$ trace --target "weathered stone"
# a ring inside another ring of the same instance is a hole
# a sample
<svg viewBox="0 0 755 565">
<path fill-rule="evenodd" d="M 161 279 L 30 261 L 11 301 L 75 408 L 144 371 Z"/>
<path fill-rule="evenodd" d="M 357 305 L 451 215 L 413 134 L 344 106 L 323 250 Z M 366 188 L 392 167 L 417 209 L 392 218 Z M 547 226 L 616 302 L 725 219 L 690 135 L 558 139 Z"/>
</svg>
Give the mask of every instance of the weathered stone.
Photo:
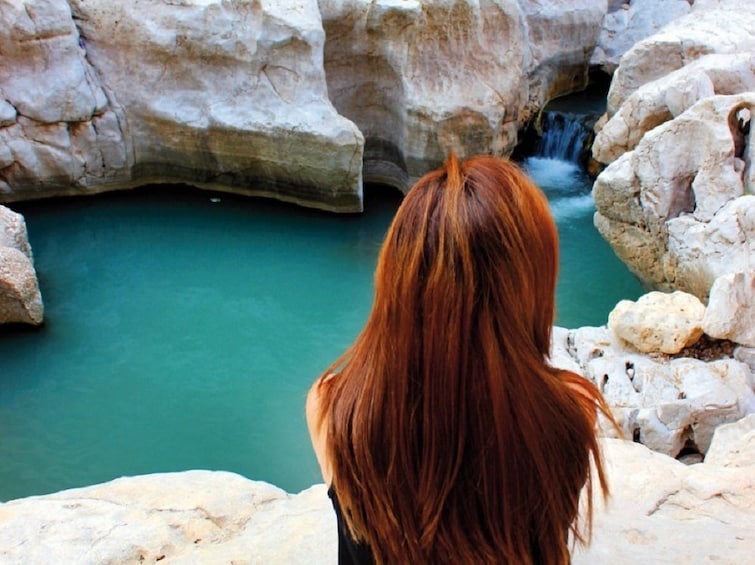
<svg viewBox="0 0 755 565">
<path fill-rule="evenodd" d="M 671 358 L 658 354 L 651 357 L 626 348 L 608 328 L 586 328 L 569 331 L 564 339 L 563 333 L 554 335 L 552 360 L 556 366 L 582 374 L 596 384 L 606 400 L 625 438 L 631 438 L 656 451 L 675 457 L 686 447 L 705 453 L 709 446 L 713 432 L 721 424 L 735 421 L 755 411 L 755 375 L 747 364 L 733 359 L 725 358 L 707 362 L 689 357 Z M 615 429 L 601 421 L 603 435 L 616 436 Z M 561 362 L 568 355 L 572 361 Z M 578 369 L 573 368 L 576 361 Z"/>
<path fill-rule="evenodd" d="M 174 563 L 298 563 L 325 564 L 337 562 L 336 520 L 324 485 L 318 485 L 292 496 L 268 484 L 251 481 L 228 472 L 190 471 L 119 479 L 108 483 L 0 504 L 0 561 L 9 564 L 62 562 L 83 564 L 159 562 Z M 730 449 L 719 465 L 707 462 L 690 467 L 629 441 L 602 439 L 611 494 L 608 504 L 597 502 L 592 543 L 587 547 L 578 546 L 573 555 L 573 563 L 689 563 L 714 560 L 723 563 L 746 563 L 755 539 L 755 473 L 750 455 L 754 443 L 751 432 L 732 430 L 724 444 L 743 448 Z"/>
<path fill-rule="evenodd" d="M 666 290 L 680 289 L 705 299 L 714 279 L 729 272 L 744 271 L 755 268 L 755 211 L 752 195 L 745 194 L 744 172 L 735 155 L 735 143 L 728 125 L 729 114 L 740 107 L 755 107 L 755 92 L 729 96 L 715 96 L 702 100 L 676 118 L 653 129 L 645 135 L 634 150 L 624 154 L 604 170 L 594 184 L 593 191 L 597 209 L 595 225 L 625 263 L 650 287 Z"/>
<path fill-rule="evenodd" d="M 585 0 L 565 4 L 554 1 L 532 3 L 513 0 L 498 0 L 491 2 L 444 0 L 433 2 L 383 0 L 319 0 L 327 37 L 325 63 L 330 98 L 338 110 L 357 124 L 365 136 L 364 179 L 384 183 L 406 190 L 418 177 L 444 160 L 450 150 L 463 157 L 477 153 L 509 154 L 517 143 L 517 131 L 551 98 L 586 86 L 589 55 L 595 44 L 606 6 Z"/>
<path fill-rule="evenodd" d="M 325 37 L 315 0 L 299 0 L 295 2 L 199 0 L 152 5 L 146 18 L 142 4 L 135 0 L 121 2 L 46 0 L 26 0 L 4 5 L 0 19 L 0 50 L 5 56 L 0 73 L 0 90 L 20 115 L 16 122 L 0 130 L 0 160 L 9 162 L 0 171 L 0 184 L 5 202 L 54 195 L 83 194 L 158 182 L 182 182 L 205 188 L 268 196 L 331 210 L 352 211 L 361 210 L 361 159 L 364 140 L 355 125 L 337 113 L 328 99 L 322 60 Z"/>
<path fill-rule="evenodd" d="M 32 251 L 28 239 L 28 235 L 25 220 L 23 216 L 0 204 L 0 247 L 8 247 L 16 249 L 21 252 L 33 261 Z"/>
<path fill-rule="evenodd" d="M 755 12 L 743 8 L 735 3 L 706 4 L 695 2 L 690 13 L 675 19 L 655 34 L 637 43 L 623 55 L 613 78 L 608 97 L 608 111 L 610 115 L 617 111 L 630 95 L 642 85 L 662 77 L 707 54 L 720 53 L 745 53 L 755 51 Z"/>
<path fill-rule="evenodd" d="M 706 334 L 719 339 L 727 339 L 745 345 L 755 347 L 755 270 L 751 271 L 735 273 L 724 275 L 716 279 L 711 288 L 708 306 L 703 321 L 703 328 Z"/>
<path fill-rule="evenodd" d="M 755 90 L 755 51 L 723 55 L 706 55 L 669 74 L 643 85 L 633 92 L 597 133 L 593 147 L 593 158 L 607 164 L 614 161 L 625 152 L 634 149 L 645 134 L 657 126 L 678 116 L 699 101 L 714 95 L 730 95 Z"/>
<path fill-rule="evenodd" d="M 634 0 L 630 2 L 617 1 L 615 6 L 609 6 L 609 10 L 602 24 L 602 29 L 596 48 L 591 57 L 591 65 L 600 67 L 606 73 L 613 74 L 619 63 L 620 57 L 636 43 L 658 32 L 663 26 L 677 18 L 687 14 L 690 10 L 690 3 L 686 0 Z"/>
<path fill-rule="evenodd" d="M 705 456 L 705 462 L 722 467 L 755 467 L 755 414 L 751 414 L 735 422 L 719 426 L 714 433 L 711 445 Z"/>
<path fill-rule="evenodd" d="M 41 324 L 43 320 L 43 307 L 35 270 L 31 261 L 23 252 L 11 247 L 0 247 L 0 324 L 7 323 L 23 323 L 35 325 Z"/>
<path fill-rule="evenodd" d="M 635 302 L 627 300 L 620 301 L 609 315 L 608 326 L 617 336 L 642 352 L 674 354 L 695 343 L 703 334 L 702 322 L 705 314 L 705 307 L 696 296 L 678 291 L 670 294 L 658 292 L 651 292 L 642 296 Z"/>
<path fill-rule="evenodd" d="M 16 121 L 17 115 L 17 111 L 10 103 L 5 100 L 0 99 L 0 127 L 4 127 L 12 124 Z M 0 162 L 0 167 L 6 166 Z"/>
</svg>

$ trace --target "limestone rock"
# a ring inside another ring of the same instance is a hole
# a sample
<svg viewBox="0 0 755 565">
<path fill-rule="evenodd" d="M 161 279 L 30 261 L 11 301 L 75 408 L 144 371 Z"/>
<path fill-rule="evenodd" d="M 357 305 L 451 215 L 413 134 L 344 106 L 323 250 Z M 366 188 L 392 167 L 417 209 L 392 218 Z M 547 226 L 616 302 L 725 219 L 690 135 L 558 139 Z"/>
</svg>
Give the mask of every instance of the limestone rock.
<svg viewBox="0 0 755 565">
<path fill-rule="evenodd" d="M 705 463 L 689 466 L 647 449 L 639 444 L 616 440 L 604 440 L 602 444 L 612 493 L 606 505 L 599 503 L 596 509 L 592 543 L 588 548 L 577 547 L 571 560 L 575 565 L 603 563 L 722 563 L 733 565 L 750 561 L 755 538 L 755 469 L 749 461 L 740 468 L 726 467 Z"/>
<path fill-rule="evenodd" d="M 6 117 L 0 130 L 0 194 L 7 201 L 54 195 L 83 194 L 158 182 L 182 182 L 205 188 L 268 196 L 331 210 L 352 211 L 361 210 L 361 158 L 364 138 L 353 123 L 338 114 L 328 99 L 322 60 L 325 38 L 316 0 L 300 0 L 284 3 L 267 0 L 194 0 L 153 4 L 147 15 L 139 1 L 24 0 L 4 5 L 0 19 L 0 49 L 4 58 L 0 73 L 0 90 L 19 116 L 13 123 Z M 2 116 L 11 116 L 7 106 Z"/>
<path fill-rule="evenodd" d="M 593 49 L 605 10 L 601 3 L 579 0 L 567 4 L 551 0 L 534 3 L 505 0 L 490 2 L 443 0 L 432 2 L 385 0 L 319 0 L 326 36 L 325 67 L 330 97 L 338 111 L 355 122 L 365 136 L 364 180 L 384 183 L 406 190 L 420 175 L 441 163 L 451 149 L 461 157 L 479 153 L 509 154 L 517 142 L 517 131 L 551 98 L 586 86 L 588 55 Z"/>
<path fill-rule="evenodd" d="M 613 78 L 608 97 L 608 111 L 610 115 L 617 111 L 630 95 L 642 85 L 671 73 L 703 55 L 718 53 L 745 53 L 755 51 L 755 11 L 743 9 L 741 3 L 701 3 L 695 2 L 690 13 L 675 19 L 655 34 L 637 43 L 623 55 Z"/>
<path fill-rule="evenodd" d="M 83 564 L 156 562 L 177 563 L 297 563 L 328 564 L 337 562 L 336 520 L 324 485 L 316 485 L 294 496 L 268 484 L 248 480 L 228 472 L 190 471 L 118 479 L 104 484 L 0 504 L 0 560 L 7 564 L 62 562 Z M 745 447 L 730 449 L 722 465 L 707 462 L 689 467 L 632 442 L 607 439 L 601 440 L 612 494 L 606 506 L 597 500 L 592 545 L 576 548 L 573 563 L 695 563 L 707 560 L 730 564 L 747 563 L 755 537 L 755 470 L 748 454 L 754 444 L 751 431 L 732 429 L 725 444 Z"/>
<path fill-rule="evenodd" d="M 755 347 L 755 270 L 751 271 L 727 274 L 716 279 L 711 289 L 708 306 L 703 322 L 703 328 L 706 334 L 719 339 L 727 339 L 745 345 Z"/>
<path fill-rule="evenodd" d="M 591 57 L 591 65 L 600 67 L 606 73 L 613 74 L 619 63 L 620 57 L 636 43 L 656 33 L 665 25 L 673 20 L 689 13 L 691 4 L 685 0 L 634 0 L 630 2 L 617 2 L 618 5 L 609 10 L 603 22 L 597 46 Z"/>
<path fill-rule="evenodd" d="M 729 96 L 713 96 L 700 101 L 676 118 L 647 132 L 634 150 L 626 153 L 607 167 L 597 178 L 593 188 L 596 207 L 595 225 L 619 256 L 649 287 L 665 290 L 685 290 L 704 300 L 715 278 L 729 272 L 746 271 L 755 267 L 755 209 L 752 195 L 746 194 L 744 167 L 735 154 L 735 142 L 728 124 L 729 115 L 739 107 L 755 107 L 755 92 Z"/>
<path fill-rule="evenodd" d="M 703 334 L 702 324 L 706 309 L 699 299 L 692 295 L 677 291 L 670 294 L 658 292 L 651 292 L 644 295 L 635 302 L 627 300 L 620 301 L 609 315 L 608 326 L 617 336 L 630 344 L 640 352 L 674 354 L 695 343 Z"/>
<path fill-rule="evenodd" d="M 23 217 L 4 206 L 0 206 L 0 323 L 23 323 L 37 325 L 43 322 L 43 305 L 35 269 L 34 269 L 32 252 L 28 240 L 25 222 Z"/>
<path fill-rule="evenodd" d="M 755 467 L 755 414 L 751 414 L 738 421 L 720 426 L 715 430 L 710 448 L 706 453 L 705 462 L 723 467 Z"/>
<path fill-rule="evenodd" d="M 678 116 L 697 102 L 711 96 L 736 94 L 755 90 L 755 51 L 723 55 L 717 54 L 704 56 L 662 77 L 641 86 L 630 95 L 597 133 L 593 146 L 593 158 L 606 164 L 614 161 L 625 152 L 634 149 L 645 134 L 657 126 Z"/>
<path fill-rule="evenodd" d="M 603 394 L 625 438 L 637 441 L 656 451 L 675 457 L 686 447 L 693 448 L 704 454 L 709 447 L 714 430 L 721 424 L 733 422 L 755 411 L 755 374 L 748 365 L 735 359 L 723 358 L 708 362 L 688 357 L 672 358 L 658 354 L 650 356 L 626 348 L 609 329 L 585 327 L 554 335 L 552 358 L 558 367 L 574 371 L 573 361 L 579 365 L 576 372 L 593 381 Z M 616 435 L 612 427 L 604 424 L 603 433 L 610 436 Z M 559 362 L 567 354 L 573 362 L 564 365 Z"/>
<path fill-rule="evenodd" d="M 238 475 L 226 472 L 190 471 L 182 473 L 159 474 L 120 479 L 104 484 L 0 504 L 0 560 L 4 563 L 75 563 L 84 564 L 154 562 L 164 560 L 174 563 L 335 563 L 337 559 L 335 517 L 323 484 L 293 496 L 267 483 L 250 481 Z"/>
</svg>

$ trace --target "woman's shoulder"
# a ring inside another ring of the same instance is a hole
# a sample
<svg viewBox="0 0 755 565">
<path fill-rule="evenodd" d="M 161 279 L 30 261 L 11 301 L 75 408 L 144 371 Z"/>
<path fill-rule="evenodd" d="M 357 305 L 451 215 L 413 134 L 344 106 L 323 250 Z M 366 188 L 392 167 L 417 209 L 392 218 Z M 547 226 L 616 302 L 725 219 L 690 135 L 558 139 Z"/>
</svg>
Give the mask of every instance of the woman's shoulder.
<svg viewBox="0 0 755 565">
<path fill-rule="evenodd" d="M 330 485 L 332 475 L 329 462 L 327 460 L 327 446 L 328 418 L 327 414 L 323 412 L 323 393 L 327 386 L 336 375 L 332 373 L 319 378 L 314 383 L 307 394 L 305 412 L 307 425 L 310 437 L 316 457 L 320 466 L 322 475 L 326 484 Z"/>
</svg>

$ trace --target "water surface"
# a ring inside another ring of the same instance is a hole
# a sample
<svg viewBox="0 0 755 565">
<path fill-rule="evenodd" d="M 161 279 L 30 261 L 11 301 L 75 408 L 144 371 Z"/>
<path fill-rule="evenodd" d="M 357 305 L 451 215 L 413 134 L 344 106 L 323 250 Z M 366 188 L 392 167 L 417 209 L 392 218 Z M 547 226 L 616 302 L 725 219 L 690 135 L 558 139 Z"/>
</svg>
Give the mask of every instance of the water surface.
<svg viewBox="0 0 755 565">
<path fill-rule="evenodd" d="M 199 192 L 182 187 L 151 190 L 10 206 L 25 214 L 46 310 L 44 326 L 40 330 L 0 329 L 0 501 L 105 481 L 124 475 L 192 469 L 225 469 L 296 492 L 320 480 L 310 447 L 303 416 L 305 393 L 311 382 L 354 339 L 369 311 L 372 293 L 372 273 L 380 242 L 401 197 L 388 189 L 372 193 L 364 215 L 338 216 L 265 201 Z M 562 174 L 549 189 L 562 237 L 562 269 L 558 297 L 560 325 L 602 324 L 617 299 L 639 295 L 639 287 L 591 226 L 592 203 L 583 186 L 565 187 Z M 553 166 L 543 166 L 541 172 L 554 173 Z"/>
</svg>

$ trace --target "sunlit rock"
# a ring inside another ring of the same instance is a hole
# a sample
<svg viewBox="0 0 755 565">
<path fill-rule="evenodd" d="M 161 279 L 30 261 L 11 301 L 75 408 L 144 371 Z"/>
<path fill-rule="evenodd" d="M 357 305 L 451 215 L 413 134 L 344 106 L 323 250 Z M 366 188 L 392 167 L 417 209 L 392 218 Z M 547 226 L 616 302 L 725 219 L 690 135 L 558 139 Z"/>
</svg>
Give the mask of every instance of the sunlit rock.
<svg viewBox="0 0 755 565">
<path fill-rule="evenodd" d="M 746 272 L 730 273 L 716 279 L 711 289 L 708 305 L 703 321 L 703 328 L 706 334 L 719 339 L 727 339 L 746 346 L 755 347 L 755 270 Z"/>
<path fill-rule="evenodd" d="M 32 252 L 28 240 L 25 222 L 23 217 L 4 206 L 0 206 L 0 324 L 9 323 L 20 323 L 38 325 L 43 322 L 43 305 L 33 260 Z"/>
<path fill-rule="evenodd" d="M 608 97 L 608 114 L 616 112 L 632 93 L 644 84 L 662 77 L 707 54 L 720 53 L 745 53 L 755 51 L 755 11 L 743 9 L 741 2 L 694 2 L 690 13 L 675 19 L 655 34 L 638 42 L 623 55 L 613 78 Z"/>
<path fill-rule="evenodd" d="M 625 438 L 637 441 L 656 451 L 675 457 L 685 449 L 705 454 L 709 446 L 713 433 L 719 425 L 735 421 L 755 411 L 755 374 L 747 364 L 730 357 L 724 352 L 707 361 L 683 354 L 674 357 L 657 353 L 653 355 L 639 353 L 635 348 L 629 348 L 606 327 L 595 328 L 585 327 L 554 334 L 553 359 L 557 366 L 574 371 L 593 381 L 603 394 Z M 603 433 L 614 436 L 614 430 L 604 422 Z M 566 364 L 557 362 L 566 355 L 572 359 Z"/>
<path fill-rule="evenodd" d="M 611 74 L 616 70 L 621 56 L 634 45 L 638 42 L 658 32 L 663 26 L 677 18 L 690 12 L 690 3 L 686 0 L 634 0 L 630 2 L 616 2 L 617 6 L 609 6 L 609 11 L 603 22 L 602 29 L 596 48 L 592 55 L 590 63 L 601 68 L 605 72 Z"/>
<path fill-rule="evenodd" d="M 706 309 L 697 297 L 678 291 L 670 294 L 658 292 L 647 293 L 635 301 L 623 300 L 618 303 L 609 315 L 608 326 L 615 335 L 643 353 L 657 353 L 674 354 L 695 343 L 703 334 L 702 324 Z"/>
<path fill-rule="evenodd" d="M 633 92 L 597 133 L 593 146 L 593 158 L 606 164 L 613 162 L 624 153 L 635 148 L 644 135 L 655 127 L 676 117 L 701 100 L 714 95 L 736 94 L 755 90 L 755 50 L 747 52 L 723 55 L 706 55 L 667 75 L 643 85 Z"/>
<path fill-rule="evenodd" d="M 744 134 L 730 124 L 731 117 L 740 108 L 755 108 L 755 92 L 729 96 L 713 96 L 700 101 L 676 118 L 647 132 L 634 150 L 623 154 L 600 174 L 593 187 L 596 208 L 595 225 L 617 254 L 649 287 L 665 290 L 680 289 L 705 299 L 714 280 L 723 274 L 755 268 L 755 196 L 748 194 L 748 171 L 751 167 L 751 158 L 743 153 L 738 156 Z"/>
<path fill-rule="evenodd" d="M 329 94 L 337 110 L 357 124 L 365 137 L 364 179 L 384 183 L 406 190 L 419 176 L 441 163 L 450 150 L 463 157 L 477 153 L 510 154 L 517 142 L 517 131 L 552 98 L 586 86 L 589 53 L 593 51 L 606 6 L 583 0 L 566 4 L 554 1 L 533 3 L 505 0 L 490 2 L 445 0 L 432 2 L 385 0 L 319 0 L 327 37 L 325 63 Z"/>
<path fill-rule="evenodd" d="M 361 210 L 361 158 L 364 140 L 355 125 L 338 114 L 328 99 L 322 60 L 325 38 L 316 0 L 288 2 L 199 0 L 151 5 L 147 14 L 139 1 L 25 0 L 5 5 L 0 12 L 0 52 L 4 53 L 0 74 L 0 89 L 11 108 L 1 107 L 0 154 L 0 193 L 5 201 L 66 194 L 83 194 L 150 183 L 182 182 L 201 187 L 247 194 L 259 194 L 331 210 L 352 211 Z"/>
</svg>

